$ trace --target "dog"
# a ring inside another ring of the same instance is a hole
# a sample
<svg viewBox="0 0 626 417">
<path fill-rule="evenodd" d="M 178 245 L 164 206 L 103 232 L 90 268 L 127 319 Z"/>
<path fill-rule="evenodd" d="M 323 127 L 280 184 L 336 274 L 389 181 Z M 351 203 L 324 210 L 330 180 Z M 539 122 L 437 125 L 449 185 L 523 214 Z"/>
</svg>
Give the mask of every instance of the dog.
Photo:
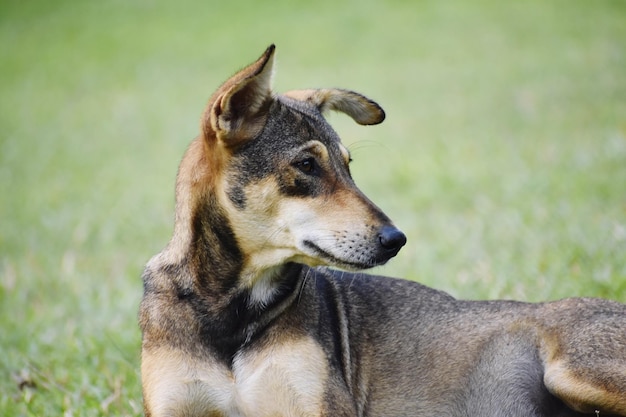
<svg viewBox="0 0 626 417">
<path fill-rule="evenodd" d="M 296 90 L 277 96 L 271 89 L 275 47 L 271 45 L 258 60 L 229 78 L 211 97 L 201 119 L 201 132 L 185 153 L 177 173 L 174 234 L 166 248 L 147 263 L 143 276 L 144 294 L 138 315 L 143 338 L 141 371 L 145 416 L 256 416 L 552 416 L 613 415 L 626 416 L 626 304 L 587 297 L 535 304 L 511 301 L 464 301 L 414 282 L 364 274 L 358 271 L 386 263 L 406 244 L 406 236 L 356 186 L 349 171 L 350 154 L 322 114 L 339 110 L 363 125 L 380 124 L 386 115 L 378 104 L 356 92 L 339 89 Z"/>
</svg>

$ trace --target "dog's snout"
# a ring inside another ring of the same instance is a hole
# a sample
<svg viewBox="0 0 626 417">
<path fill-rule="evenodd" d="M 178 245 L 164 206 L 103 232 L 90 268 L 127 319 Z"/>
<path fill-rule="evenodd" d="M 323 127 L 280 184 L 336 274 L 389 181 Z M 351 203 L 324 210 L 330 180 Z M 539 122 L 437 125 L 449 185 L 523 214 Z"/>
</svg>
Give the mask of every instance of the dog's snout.
<svg viewBox="0 0 626 417">
<path fill-rule="evenodd" d="M 400 230 L 395 227 L 391 226 L 384 226 L 379 233 L 379 240 L 381 245 L 387 250 L 396 252 L 400 250 L 406 243 L 407 239 L 405 235 Z"/>
</svg>

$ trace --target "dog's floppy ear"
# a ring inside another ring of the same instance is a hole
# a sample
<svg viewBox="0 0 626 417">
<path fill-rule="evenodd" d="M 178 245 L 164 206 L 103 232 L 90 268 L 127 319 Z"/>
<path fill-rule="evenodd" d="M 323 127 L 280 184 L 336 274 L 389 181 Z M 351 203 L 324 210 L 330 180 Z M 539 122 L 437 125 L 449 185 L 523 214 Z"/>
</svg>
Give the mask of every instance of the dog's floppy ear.
<svg viewBox="0 0 626 417">
<path fill-rule="evenodd" d="M 275 46 L 271 45 L 257 61 L 237 73 L 224 83 L 212 96 L 202 118 L 202 127 L 205 137 L 209 140 L 215 137 L 230 148 L 256 136 L 261 130 L 266 122 L 267 112 L 272 99 L 271 84 L 273 61 Z"/>
<path fill-rule="evenodd" d="M 292 90 L 283 95 L 300 101 L 307 102 L 315 106 L 323 113 L 328 110 L 333 110 L 345 113 L 352 117 L 358 123 L 364 125 L 371 125 L 380 123 L 385 119 L 385 114 L 383 110 L 377 103 L 358 93 L 352 91 L 340 89 L 308 89 L 306 90 Z"/>
</svg>

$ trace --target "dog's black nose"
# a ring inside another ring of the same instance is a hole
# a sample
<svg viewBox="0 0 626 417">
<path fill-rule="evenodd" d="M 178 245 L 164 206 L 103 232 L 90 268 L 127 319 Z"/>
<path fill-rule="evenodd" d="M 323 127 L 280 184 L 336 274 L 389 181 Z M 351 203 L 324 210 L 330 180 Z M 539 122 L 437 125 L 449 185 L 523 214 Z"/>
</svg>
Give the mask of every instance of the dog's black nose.
<svg viewBox="0 0 626 417">
<path fill-rule="evenodd" d="M 397 252 L 400 248 L 406 244 L 407 239 L 405 235 L 398 229 L 392 226 L 384 226 L 379 233 L 379 240 L 382 246 L 389 251 L 393 251 Z"/>
</svg>

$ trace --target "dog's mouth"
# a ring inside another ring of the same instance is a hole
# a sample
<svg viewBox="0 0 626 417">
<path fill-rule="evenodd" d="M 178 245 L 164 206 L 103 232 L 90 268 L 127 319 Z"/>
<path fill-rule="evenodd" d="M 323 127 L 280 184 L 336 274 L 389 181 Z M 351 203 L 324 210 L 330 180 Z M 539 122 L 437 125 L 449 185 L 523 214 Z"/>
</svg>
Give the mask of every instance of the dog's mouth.
<svg viewBox="0 0 626 417">
<path fill-rule="evenodd" d="M 374 249 L 372 254 L 358 253 L 350 254 L 349 258 L 340 257 L 322 248 L 310 240 L 306 240 L 302 242 L 306 248 L 314 253 L 316 258 L 331 266 L 352 270 L 360 270 L 382 265 L 397 254 L 400 248 L 392 250 L 376 251 Z"/>
</svg>

